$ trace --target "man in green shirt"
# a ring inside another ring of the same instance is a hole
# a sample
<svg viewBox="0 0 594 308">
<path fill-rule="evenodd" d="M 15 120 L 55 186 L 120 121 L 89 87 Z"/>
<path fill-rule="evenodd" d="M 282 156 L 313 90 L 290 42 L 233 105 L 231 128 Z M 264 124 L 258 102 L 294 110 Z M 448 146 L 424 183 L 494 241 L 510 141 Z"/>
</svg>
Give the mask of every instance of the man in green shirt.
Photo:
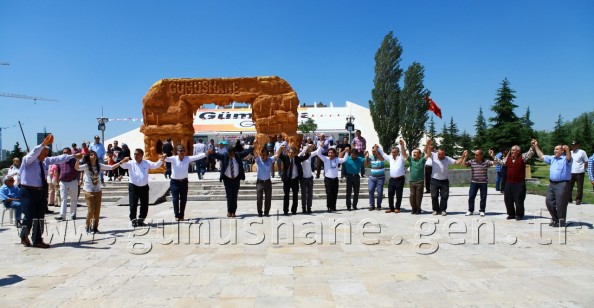
<svg viewBox="0 0 594 308">
<path fill-rule="evenodd" d="M 410 169 L 409 181 L 410 189 L 410 202 L 412 210 L 411 214 L 416 215 L 421 214 L 421 204 L 423 195 L 424 181 L 424 172 L 426 160 L 426 157 L 422 157 L 421 152 L 418 148 L 413 151 L 413 156 L 408 158 Z"/>
<path fill-rule="evenodd" d="M 358 198 L 359 194 L 360 182 L 360 178 L 359 173 L 366 158 L 357 156 L 357 150 L 348 147 L 341 151 L 338 157 L 342 158 L 345 153 L 349 151 L 350 155 L 347 159 L 343 164 L 346 169 L 346 185 L 347 183 L 346 200 L 347 210 L 351 212 L 351 195 L 354 189 L 354 194 L 352 202 L 352 208 L 357 211 Z"/>
</svg>

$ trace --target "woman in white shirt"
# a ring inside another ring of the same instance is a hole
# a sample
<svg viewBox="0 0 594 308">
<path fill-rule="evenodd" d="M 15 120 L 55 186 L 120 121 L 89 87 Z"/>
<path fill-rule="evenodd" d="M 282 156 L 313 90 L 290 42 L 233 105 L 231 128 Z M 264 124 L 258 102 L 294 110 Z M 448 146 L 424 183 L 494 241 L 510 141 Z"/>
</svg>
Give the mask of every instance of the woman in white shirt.
<svg viewBox="0 0 594 308">
<path fill-rule="evenodd" d="M 107 165 L 99 162 L 96 151 L 91 150 L 83 157 L 81 165 L 80 160 L 76 160 L 75 167 L 76 171 L 83 171 L 83 189 L 87 206 L 86 229 L 88 233 L 98 233 L 98 227 L 100 214 L 102 191 L 100 180 L 100 175 L 103 170 L 112 170 L 120 167 L 120 164 L 129 161 L 128 157 L 113 165 Z"/>
</svg>

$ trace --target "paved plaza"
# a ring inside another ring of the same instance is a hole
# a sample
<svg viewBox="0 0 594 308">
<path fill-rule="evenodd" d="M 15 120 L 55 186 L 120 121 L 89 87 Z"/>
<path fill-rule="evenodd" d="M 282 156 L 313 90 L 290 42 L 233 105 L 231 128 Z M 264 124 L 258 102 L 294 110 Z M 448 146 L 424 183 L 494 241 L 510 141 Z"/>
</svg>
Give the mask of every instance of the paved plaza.
<svg viewBox="0 0 594 308">
<path fill-rule="evenodd" d="M 93 237 L 83 232 L 86 207 L 80 207 L 77 221 L 59 222 L 48 216 L 45 240 L 51 242 L 51 249 L 24 248 L 20 243 L 14 225 L 0 228 L 0 249 L 5 261 L 0 268 L 0 307 L 11 307 L 35 305 L 47 307 L 92 306 L 110 307 L 138 305 L 143 307 L 196 306 L 287 307 L 484 306 L 555 307 L 593 306 L 594 302 L 594 252 L 594 205 L 570 205 L 568 215 L 572 224 L 565 230 L 550 227 L 543 196 L 528 195 L 526 201 L 527 215 L 524 221 L 506 221 L 503 195 L 493 190 L 489 191 L 486 217 L 466 216 L 468 188 L 456 187 L 451 190 L 448 216 L 431 216 L 429 195 L 425 194 L 423 200 L 424 215 L 411 215 L 407 196 L 403 201 L 405 211 L 398 214 L 367 210 L 367 200 L 360 200 L 358 211 L 346 211 L 344 201 L 339 199 L 339 212 L 325 213 L 325 200 L 314 200 L 314 215 L 258 217 L 254 201 L 240 201 L 236 219 L 227 219 L 225 201 L 189 202 L 185 215 L 190 221 L 178 224 L 173 219 L 172 205 L 168 202 L 149 207 L 149 218 L 153 220 L 148 228 L 133 230 L 128 221 L 128 207 L 105 205 L 101 212 L 100 233 Z M 271 208 L 282 211 L 282 201 L 274 200 Z"/>
</svg>

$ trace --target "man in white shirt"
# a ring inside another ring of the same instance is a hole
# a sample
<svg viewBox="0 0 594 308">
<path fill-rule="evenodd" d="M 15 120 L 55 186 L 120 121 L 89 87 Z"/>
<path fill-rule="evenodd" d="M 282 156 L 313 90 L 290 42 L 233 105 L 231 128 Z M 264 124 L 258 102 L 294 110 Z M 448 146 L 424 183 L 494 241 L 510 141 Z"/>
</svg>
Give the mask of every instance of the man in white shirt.
<svg viewBox="0 0 594 308">
<path fill-rule="evenodd" d="M 286 147 L 282 150 L 282 154 L 286 154 L 287 143 L 283 140 L 283 136 L 279 133 L 276 137 L 276 141 L 274 147 L 274 153 L 277 153 L 279 149 L 283 146 L 285 146 Z M 278 159 L 277 159 L 276 163 L 278 176 L 281 177 L 282 171 L 282 160 Z"/>
<path fill-rule="evenodd" d="M 198 153 L 197 155 L 189 156 L 185 156 L 185 148 L 181 145 L 177 145 L 177 156 L 166 157 L 165 162 L 171 163 L 170 188 L 172 198 L 174 213 L 176 221 L 184 220 L 184 216 L 187 199 L 188 187 L 188 174 L 189 164 L 194 161 L 202 160 L 206 157 L 206 153 Z"/>
<path fill-rule="evenodd" d="M 198 179 L 202 179 L 206 171 L 206 158 L 207 146 L 203 143 L 203 139 L 201 137 L 195 145 L 194 143 L 193 150 L 193 157 L 202 153 L 205 154 L 205 157 L 197 160 L 196 163 L 196 170 L 198 177 Z"/>
<path fill-rule="evenodd" d="M 572 145 L 572 150 L 571 155 L 573 159 L 571 170 L 571 179 L 569 185 L 570 186 L 569 203 L 573 203 L 573 188 L 575 183 L 577 182 L 577 194 L 575 200 L 575 205 L 580 205 L 582 201 L 583 193 L 583 184 L 585 175 L 585 171 L 588 166 L 588 157 L 585 151 L 579 148 L 579 142 L 573 140 Z"/>
<path fill-rule="evenodd" d="M 138 148 L 133 152 L 134 159 L 120 165 L 120 167 L 129 170 L 129 183 L 128 187 L 129 191 L 129 203 L 130 213 L 129 217 L 132 223 L 133 227 L 141 226 L 145 226 L 144 220 L 145 220 L 148 214 L 149 187 L 148 183 L 149 169 L 156 169 L 162 166 L 166 156 L 162 156 L 158 162 L 151 162 L 143 159 L 144 151 Z M 139 199 L 140 201 L 140 213 L 137 219 L 137 210 Z"/>
<path fill-rule="evenodd" d="M 323 162 L 324 166 L 324 181 L 326 193 L 327 201 L 327 206 L 328 212 L 336 211 L 336 203 L 338 192 L 339 187 L 338 172 L 338 165 L 345 162 L 348 157 L 338 158 L 336 155 L 336 149 L 332 148 L 328 149 L 328 156 L 323 155 L 322 151 L 325 144 L 324 140 L 321 140 L 315 153 L 318 158 Z"/>
<path fill-rule="evenodd" d="M 316 152 L 312 152 L 315 146 L 310 137 L 307 143 L 299 154 L 299 156 L 305 156 L 308 150 L 311 154 L 310 157 L 305 160 L 301 163 L 303 172 L 303 176 L 300 180 L 300 185 L 302 204 L 302 209 L 304 213 L 312 214 L 313 187 L 313 180 L 312 161 L 311 163 L 312 158 L 316 156 Z"/>
<path fill-rule="evenodd" d="M 381 147 L 378 147 L 378 152 L 385 160 L 389 161 L 390 167 L 390 176 L 388 188 L 389 209 L 385 213 L 399 213 L 401 207 L 403 192 L 405 181 L 405 162 L 408 158 L 402 138 L 399 142 L 400 148 L 394 146 L 391 150 L 391 156 L 384 153 Z M 394 207 L 394 195 L 396 195 L 396 204 Z"/>
<path fill-rule="evenodd" d="M 433 153 L 429 150 L 431 145 L 431 139 L 426 142 L 430 145 L 426 147 L 426 158 L 432 158 L 431 194 L 433 215 L 441 214 L 443 216 L 447 216 L 447 203 L 449 196 L 449 181 L 448 174 L 449 176 L 448 167 L 452 164 L 461 164 L 463 159 L 462 157 L 457 160 L 445 155 L 445 151 L 443 149 L 439 149 L 437 153 Z"/>
</svg>

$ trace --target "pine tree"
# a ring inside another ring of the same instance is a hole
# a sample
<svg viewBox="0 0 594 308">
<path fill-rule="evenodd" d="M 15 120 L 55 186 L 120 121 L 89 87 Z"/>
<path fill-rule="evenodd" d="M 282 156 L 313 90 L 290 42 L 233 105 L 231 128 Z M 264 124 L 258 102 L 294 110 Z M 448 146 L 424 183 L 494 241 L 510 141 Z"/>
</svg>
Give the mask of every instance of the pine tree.
<svg viewBox="0 0 594 308">
<path fill-rule="evenodd" d="M 552 148 L 548 149 L 549 153 L 553 151 L 555 146 L 560 145 L 568 144 L 566 130 L 563 124 L 563 120 L 560 114 L 558 115 L 558 119 L 555 123 L 555 126 L 553 131 L 551 135 L 551 144 Z"/>
<path fill-rule="evenodd" d="M 442 140 L 439 149 L 443 149 L 446 154 L 447 155 L 451 156 L 454 150 L 454 144 L 452 139 L 452 135 L 451 135 L 448 127 L 445 122 L 444 122 L 441 135 Z"/>
<path fill-rule="evenodd" d="M 395 143 L 400 127 L 400 93 L 401 91 L 399 83 L 402 73 L 400 66 L 402 48 L 396 37 L 393 36 L 393 32 L 389 32 L 385 37 L 380 47 L 375 55 L 375 67 L 374 88 L 372 91 L 372 98 L 369 102 L 370 111 L 376 132 L 378 133 L 379 140 L 384 149 L 388 149 Z"/>
<path fill-rule="evenodd" d="M 494 105 L 490 108 L 496 115 L 488 120 L 493 124 L 488 130 L 488 141 L 487 143 L 489 148 L 500 148 L 502 147 L 509 148 L 514 145 L 520 145 L 524 150 L 529 144 L 532 137 L 523 135 L 523 123 L 517 116 L 514 111 L 517 106 L 513 102 L 516 97 L 513 90 L 509 87 L 509 82 L 506 77 L 501 83 L 501 87 L 497 90 L 497 95 Z"/>
<path fill-rule="evenodd" d="M 481 108 L 480 106 L 478 115 L 474 126 L 475 128 L 475 136 L 473 140 L 472 139 L 472 144 L 475 149 L 482 148 L 486 146 L 487 146 L 487 125 L 483 114 L 482 107 Z"/>
<path fill-rule="evenodd" d="M 424 132 L 424 128 L 428 118 L 427 112 L 428 108 L 428 103 L 424 100 L 430 93 L 424 86 L 423 82 L 424 78 L 424 67 L 415 61 L 406 71 L 404 77 L 404 86 L 401 95 L 401 111 L 402 119 L 401 134 L 406 144 L 409 155 L 412 155 L 412 150 L 418 147 L 419 142 L 423 136 Z"/>
<path fill-rule="evenodd" d="M 520 119 L 523 126 L 522 135 L 530 138 L 531 139 L 535 137 L 536 133 L 533 128 L 534 122 L 531 121 L 530 116 L 531 112 L 530 111 L 530 107 L 527 107 L 526 112 Z"/>
<path fill-rule="evenodd" d="M 459 140 L 459 145 L 462 151 L 467 150 L 472 150 L 472 139 L 470 135 L 464 130 L 462 134 L 460 135 Z M 477 147 L 477 149 L 480 148 L 482 147 Z M 460 155 L 459 151 L 458 152 Z"/>
<path fill-rule="evenodd" d="M 12 162 L 14 158 L 18 158 L 21 159 L 25 154 L 22 150 L 20 146 L 19 142 L 16 142 L 14 146 L 12 151 L 7 155 L 6 162 L 10 165 L 12 165 Z"/>
<path fill-rule="evenodd" d="M 584 117 L 584 121 L 582 122 L 581 129 L 582 134 L 581 139 L 577 140 L 580 144 L 581 148 L 587 152 L 587 153 L 592 154 L 592 151 L 594 151 L 594 139 L 592 135 L 592 127 L 591 123 L 592 121 L 589 115 L 585 113 Z"/>
<path fill-rule="evenodd" d="M 432 141 L 432 143 L 436 148 L 438 145 L 436 142 L 435 138 L 437 135 L 435 124 L 433 116 L 431 116 L 429 122 L 429 126 L 427 134 L 427 138 Z"/>
<path fill-rule="evenodd" d="M 459 131 L 459 130 L 456 123 L 454 122 L 453 117 L 451 117 L 450 124 L 448 130 L 449 136 L 451 139 L 451 150 L 446 154 L 453 157 L 455 156 L 459 156 L 460 154 L 460 150 L 458 146 L 459 144 L 459 140 L 460 136 L 458 135 Z"/>
</svg>

